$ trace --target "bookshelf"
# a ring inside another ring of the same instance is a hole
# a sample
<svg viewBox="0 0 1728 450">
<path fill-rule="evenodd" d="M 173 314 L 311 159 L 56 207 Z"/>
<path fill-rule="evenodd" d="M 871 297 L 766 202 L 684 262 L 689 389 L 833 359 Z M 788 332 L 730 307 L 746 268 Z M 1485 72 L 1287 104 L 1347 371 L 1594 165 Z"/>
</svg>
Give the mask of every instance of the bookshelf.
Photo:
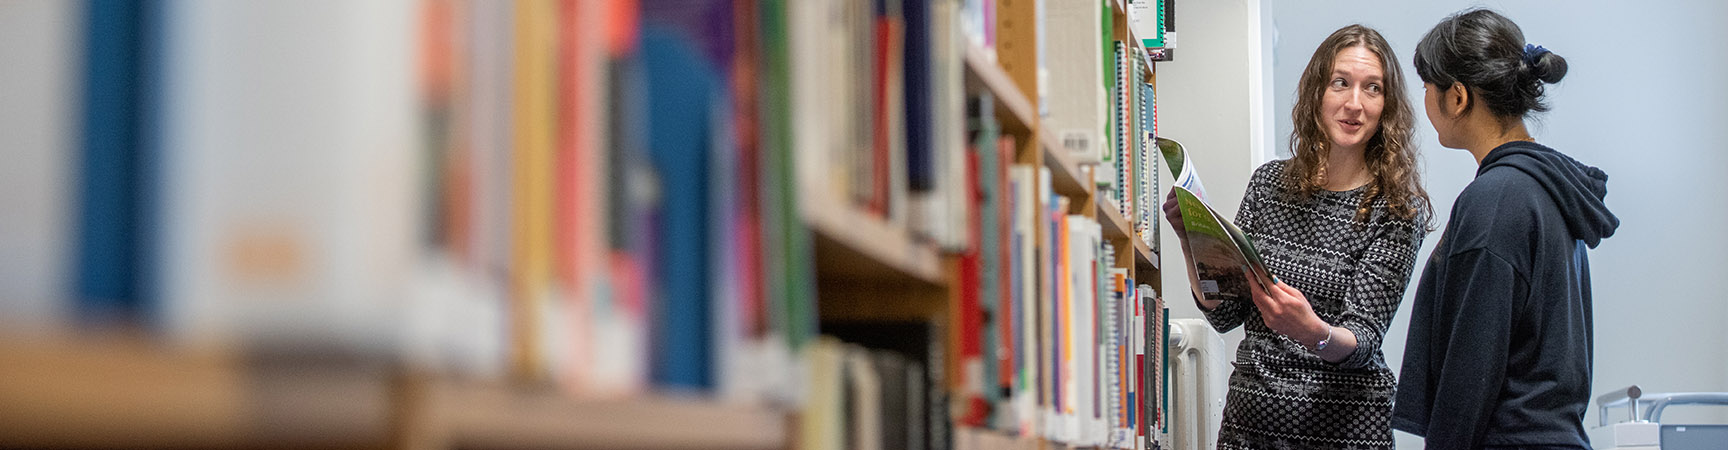
<svg viewBox="0 0 1728 450">
<path fill-rule="evenodd" d="M 975 85 L 981 85 L 995 96 L 997 109 L 996 114 L 1008 132 L 1019 135 L 1025 135 L 1037 127 L 1037 115 L 1031 101 L 1014 83 L 1000 65 L 989 60 L 984 49 L 968 44 L 964 56 L 967 77 Z"/>
<path fill-rule="evenodd" d="M 164 173 L 189 174 L 234 171 L 233 178 L 197 178 L 162 202 L 211 200 L 197 192 L 238 192 L 232 202 L 199 205 L 198 228 L 164 227 L 209 254 L 187 278 L 207 282 L 194 301 L 172 294 L 127 305 L 139 316 L 191 308 L 193 323 L 218 323 L 245 337 L 213 347 L 177 348 L 165 338 L 185 331 L 135 318 L 144 332 L 93 331 L 67 320 L 62 334 L 0 338 L 0 447 L 577 448 L 789 448 L 814 442 L 842 407 L 792 399 L 818 381 L 803 364 L 826 324 L 929 323 L 931 390 L 950 414 L 976 365 L 996 365 L 1011 329 L 1008 291 L 1033 292 L 1001 281 L 1105 285 L 1115 275 L 1158 287 L 1159 261 L 1093 176 L 1100 163 L 1069 151 L 1039 106 L 1029 0 L 995 0 L 1005 18 L 995 49 L 959 38 L 963 0 L 897 3 L 934 6 L 953 45 L 928 54 L 929 123 L 904 124 L 932 135 L 934 185 L 905 195 L 963 212 L 922 224 L 889 189 L 911 189 L 894 144 L 912 131 L 881 124 L 899 116 L 893 97 L 899 60 L 867 58 L 895 45 L 864 2 L 784 0 L 691 2 L 733 13 L 738 29 L 717 31 L 707 18 L 653 2 L 423 0 L 383 6 L 346 6 L 322 16 L 270 14 L 286 4 L 185 8 L 209 20 L 170 23 L 230 44 L 219 54 L 198 45 L 164 50 L 197 66 L 169 69 L 229 81 L 234 87 L 292 79 L 294 90 L 243 90 L 252 96 L 215 95 L 173 78 L 163 94 L 197 94 L 214 99 L 165 126 L 177 136 L 207 129 L 224 130 L 202 153 L 157 149 L 182 165 Z M 684 343 L 743 338 L 751 351 L 784 344 L 783 353 L 752 354 L 743 373 L 767 379 L 736 402 L 721 381 L 690 389 L 661 379 L 661 338 L 693 323 L 714 328 L 679 336 Z M 357 116 L 386 125 L 343 130 L 351 142 L 291 141 L 268 155 L 293 164 L 270 168 L 211 149 L 290 136 L 317 137 Z M 286 298 L 296 338 L 323 339 L 322 326 L 344 326 L 342 336 L 310 345 L 241 346 L 279 336 L 247 334 Z M 1061 449 L 1067 445 L 997 430 L 957 426 L 950 435 L 956 448 Z M 573 359 L 623 347 L 619 335 L 642 345 L 623 352 L 622 388 L 574 378 L 597 377 Z M 417 326 L 443 327 L 430 332 L 442 367 L 422 367 L 394 342 Z M 269 201 L 302 206 L 287 220 L 247 216 L 253 191 L 278 194 Z M 977 244 L 984 232 L 950 233 L 984 211 L 983 197 L 994 203 L 997 246 Z M 1071 222 L 1095 230 L 1073 236 L 1088 256 L 1052 255 L 1050 236 Z M 663 29 L 679 27 L 719 34 L 685 49 Z M 1032 205 L 1028 220 L 1004 204 L 1035 179 L 1050 183 L 1015 205 Z M 332 186 L 319 186 L 320 167 L 361 167 Z M 966 99 L 984 97 L 992 104 L 969 124 Z M 858 379 L 862 350 L 848 348 L 847 380 Z M 691 250 L 717 252 L 695 268 L 679 264 Z M 1102 10 L 1125 22 L 1125 1 L 1107 0 Z M 722 248 L 742 234 L 761 240 L 756 248 Z M 1054 274 L 1049 258 L 1076 258 L 1068 274 Z M 323 40 L 296 39 L 305 29 L 334 29 Z M 587 345 L 586 355 L 559 354 L 560 344 Z M 345 267 L 332 273 L 292 272 L 321 264 Z M 223 110 L 276 111 L 263 117 L 219 114 Z M 708 213 L 666 218 L 697 202 Z M 695 310 L 692 322 L 672 323 L 664 316 Z M 965 328 L 992 320 L 999 336 Z M 591 327 L 604 330 L 577 338 L 559 333 Z M 1010 189 L 1011 169 L 1033 177 Z M 1010 257 L 1009 238 L 1032 242 Z M 1136 42 L 1125 25 L 1112 37 Z M 736 37 L 735 54 L 715 50 Z M 310 110 L 326 121 L 295 121 Z M 1100 292 L 1093 312 L 1112 306 Z M 956 424 L 961 418 L 936 416 L 933 423 Z M 148 261 L 177 269 L 184 260 Z M 701 281 L 704 295 L 681 291 Z M 587 308 L 574 320 L 562 308 Z M 96 36 L 121 42 L 145 36 Z M 331 238 L 310 230 L 346 230 Z M 326 73 L 332 63 L 356 70 Z"/>
<path fill-rule="evenodd" d="M 1033 142 L 1023 147 L 1016 159 L 1021 163 L 1032 164 L 1048 171 L 1051 191 L 1068 203 L 1068 216 L 1080 215 L 1096 221 L 1104 241 L 1114 246 L 1115 254 L 1105 255 L 1106 265 L 1124 270 L 1133 279 L 1160 290 L 1161 263 L 1159 257 L 1138 234 L 1135 222 L 1125 215 L 1115 200 L 1105 196 L 1103 184 L 1094 182 L 1094 172 L 1102 167 L 1079 161 L 1081 157 L 1066 150 L 1060 132 L 1040 118 L 1028 136 L 1020 135 L 1022 139 L 1030 138 Z M 995 76 L 997 67 L 976 62 L 983 51 L 971 48 L 967 53 L 968 68 L 978 72 L 967 80 L 979 84 L 996 95 L 998 102 L 997 116 L 1007 127 L 1021 119 L 1018 105 L 1022 97 L 1041 100 L 1027 94 L 1038 84 L 1036 73 L 1024 62 L 1037 60 L 1023 53 L 998 55 L 1010 77 Z M 1037 449 L 1092 448 L 1065 444 L 1066 439 L 1055 439 L 1041 434 L 962 426 L 953 430 L 954 448 L 964 450 L 992 448 Z M 1112 26 L 1108 38 L 1138 46 L 1141 41 L 1132 29 L 1128 16 L 1130 6 L 1126 0 L 1109 0 L 1104 8 Z M 1136 63 L 1144 72 L 1127 74 L 1127 81 L 1137 88 L 1142 80 L 1153 79 L 1150 60 L 1145 64 Z M 1005 25 L 997 31 L 997 39 L 1028 38 L 1031 33 Z M 999 41 L 997 51 L 1028 52 L 1026 41 L 1008 44 Z M 1140 199 L 1139 212 L 1151 207 L 1153 214 L 1162 214 L 1156 208 L 1162 197 L 1154 195 L 1151 199 Z M 1030 15 L 1024 11 L 999 10 L 998 14 L 1008 14 L 1004 21 L 1027 19 Z M 1143 131 L 1138 121 L 1130 122 L 1135 133 Z M 1040 222 L 1039 233 L 1050 233 L 1050 227 Z M 1004 0 L 997 7 L 1006 8 L 1013 2 Z M 1028 107 L 1037 111 L 1035 100 Z M 1137 90 L 1130 97 L 1139 98 Z"/>
<path fill-rule="evenodd" d="M 1097 202 L 1097 213 L 1106 239 L 1126 241 L 1131 243 L 1133 255 L 1137 270 L 1148 270 L 1155 271 L 1160 270 L 1158 259 L 1144 243 L 1138 239 L 1128 221 L 1123 218 L 1118 208 L 1112 203 L 1107 200 Z"/>
<path fill-rule="evenodd" d="M 801 211 L 805 220 L 817 236 L 818 269 L 823 277 L 881 281 L 908 281 L 933 286 L 944 284 L 939 253 L 928 244 L 914 241 L 905 228 L 895 227 L 880 218 L 834 202 L 805 202 Z"/>
<path fill-rule="evenodd" d="M 1080 182 L 1083 178 L 1077 164 L 1072 161 L 1072 157 L 1062 152 L 1060 144 L 1055 142 L 1054 134 L 1046 131 L 1040 131 L 1039 136 L 1043 164 L 1051 170 L 1054 190 L 1061 195 L 1075 197 L 1089 195 L 1090 190 L 1087 184 Z"/>
</svg>

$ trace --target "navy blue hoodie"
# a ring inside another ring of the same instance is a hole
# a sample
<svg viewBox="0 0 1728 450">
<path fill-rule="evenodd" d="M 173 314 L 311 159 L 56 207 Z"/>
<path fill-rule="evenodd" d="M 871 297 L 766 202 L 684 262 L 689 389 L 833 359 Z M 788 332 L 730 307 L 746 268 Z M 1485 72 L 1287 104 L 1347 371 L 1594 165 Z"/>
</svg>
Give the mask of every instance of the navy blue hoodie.
<svg viewBox="0 0 1728 450">
<path fill-rule="evenodd" d="M 1394 428 L 1425 437 L 1428 450 L 1539 445 L 1589 447 L 1582 422 L 1589 401 L 1593 344 L 1591 285 L 1586 251 L 1613 234 L 1620 221 L 1604 205 L 1607 175 L 1554 150 L 1534 143 L 1518 141 L 1499 146 L 1483 158 L 1474 181 L 1459 195 L 1439 243 L 1422 274 L 1411 310 L 1411 322 L 1392 421 Z"/>
</svg>

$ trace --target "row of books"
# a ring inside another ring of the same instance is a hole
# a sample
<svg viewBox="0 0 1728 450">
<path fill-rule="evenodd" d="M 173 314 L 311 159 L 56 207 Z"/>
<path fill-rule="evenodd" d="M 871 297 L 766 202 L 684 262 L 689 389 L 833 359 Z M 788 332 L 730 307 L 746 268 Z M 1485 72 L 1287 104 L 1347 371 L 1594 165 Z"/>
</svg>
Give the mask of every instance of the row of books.
<svg viewBox="0 0 1728 450">
<path fill-rule="evenodd" d="M 1112 121 L 1111 148 L 1099 164 L 1101 177 L 1097 180 L 1097 188 L 1101 195 L 1116 205 L 1120 214 L 1131 222 L 1137 236 L 1151 249 L 1158 250 L 1158 236 L 1150 231 L 1157 229 L 1162 199 L 1159 195 L 1158 173 L 1161 154 L 1153 149 L 1156 141 L 1155 83 L 1141 75 L 1152 69 L 1143 62 L 1145 50 L 1129 43 L 1115 41 L 1113 81 L 1110 86 L 1112 93 Z"/>
<path fill-rule="evenodd" d="M 964 199 L 964 104 L 963 63 L 967 42 L 963 36 L 961 6 L 957 0 L 812 0 L 783 2 L 788 26 L 783 30 L 766 30 L 770 42 L 784 42 L 790 78 L 783 86 L 787 103 L 798 119 L 792 124 L 790 145 L 800 150 L 796 157 L 806 201 L 844 204 L 866 211 L 896 227 L 911 229 L 916 238 L 955 251 L 964 245 L 968 202 Z"/>
<path fill-rule="evenodd" d="M 428 370 L 554 384 L 582 396 L 618 397 L 654 390 L 690 391 L 755 402 L 798 403 L 803 395 L 801 356 L 816 334 L 815 265 L 811 233 L 800 217 L 793 125 L 799 123 L 783 93 L 792 78 L 789 9 L 804 2 L 709 0 L 399 0 L 371 2 L 262 0 L 250 2 L 56 2 L 30 5 L 62 20 L 34 29 L 26 41 L 46 44 L 0 85 L 68 78 L 63 90 L 44 93 L 40 101 L 75 118 L 36 121 L 66 136 L 54 142 L 0 149 L 9 160 L 41 163 L 42 174 L 0 193 L 1 204 L 34 206 L 0 230 L 0 242 L 30 244 L 0 248 L 7 285 L 0 314 L 9 329 L 133 325 L 191 345 L 239 346 L 249 351 L 332 354 L 405 361 Z"/>
<path fill-rule="evenodd" d="M 432 213 L 423 218 L 435 228 L 426 248 L 455 262 L 455 272 L 503 294 L 507 373 L 522 380 L 550 381 L 582 396 L 627 396 L 651 389 L 710 393 L 726 399 L 795 404 L 801 399 L 800 354 L 815 335 L 814 259 L 809 231 L 798 216 L 792 148 L 784 140 L 790 115 L 763 100 L 786 75 L 772 29 L 785 24 L 783 10 L 770 3 L 724 0 L 521 0 L 513 2 L 425 0 L 423 80 L 453 79 L 447 84 L 427 83 L 425 141 Z M 435 342 L 454 333 L 434 332 L 408 342 Z"/>
<path fill-rule="evenodd" d="M 1141 91 L 1155 51 L 1142 45 L 1163 45 L 1164 41 L 1125 42 L 1114 37 L 1112 0 L 1011 1 L 1007 0 L 814 0 L 785 3 L 790 26 L 786 29 L 791 79 L 786 86 L 791 110 L 800 112 L 792 133 L 802 184 L 815 201 L 842 203 L 868 211 L 894 225 L 910 227 L 916 236 L 953 252 L 965 247 L 969 203 L 964 198 L 965 161 L 960 150 L 966 145 L 963 57 L 971 47 L 994 61 L 998 46 L 1012 41 L 997 39 L 997 29 L 1014 26 L 999 8 L 1035 9 L 1036 42 L 1021 45 L 1034 50 L 1035 58 L 1005 56 L 1004 64 L 1033 58 L 1038 66 L 1037 100 L 1043 124 L 1081 164 L 1105 164 L 1104 191 L 1141 230 L 1155 228 L 1153 215 L 1136 200 L 1156 190 L 1153 164 L 1132 164 L 1149 150 L 1150 96 Z M 1134 26 L 1143 21 L 1133 12 L 1149 8 L 1138 6 L 1128 11 Z"/>
<path fill-rule="evenodd" d="M 823 335 L 815 342 L 809 355 L 810 380 L 805 408 L 801 411 L 797 447 L 803 449 L 919 449 L 942 450 L 953 448 L 952 428 L 948 413 L 948 392 L 940 383 L 944 375 L 941 366 L 944 328 L 931 321 L 912 320 L 887 322 L 823 322 Z"/>
<path fill-rule="evenodd" d="M 870 350 L 854 344 L 844 344 L 833 338 L 823 337 L 814 344 L 809 360 L 811 377 L 810 403 L 801 416 L 798 448 L 808 450 L 870 450 L 927 448 L 923 440 L 924 416 L 928 403 L 924 394 L 927 387 L 922 366 L 897 353 L 885 350 Z"/>
<path fill-rule="evenodd" d="M 1099 166 L 1094 180 L 1101 195 L 1119 208 L 1118 212 L 1128 219 L 1148 247 L 1157 249 L 1157 234 L 1148 232 L 1157 228 L 1158 197 L 1156 152 L 1151 151 L 1156 125 L 1154 83 L 1145 75 L 1152 72 L 1152 50 L 1138 43 L 1116 38 L 1111 19 L 1111 5 L 1093 1 L 1055 1 L 1048 6 L 1050 25 L 1065 30 L 1080 30 L 1074 33 L 1061 33 L 1049 42 L 1055 60 L 1048 71 L 1053 89 L 1049 111 L 1043 118 L 1044 125 L 1058 136 L 1064 150 L 1082 164 Z"/>
<path fill-rule="evenodd" d="M 1043 127 L 1058 136 L 1066 151 L 1083 164 L 1102 164 L 1098 181 L 1103 191 L 1141 231 L 1156 228 L 1154 209 L 1146 207 L 1156 189 L 1156 162 L 1148 162 L 1153 118 L 1150 85 L 1144 76 L 1156 51 L 1142 46 L 1165 41 L 1134 43 L 1115 38 L 1111 0 L 1059 0 L 1032 2 L 985 0 L 814 0 L 786 3 L 790 80 L 784 87 L 799 118 L 791 132 L 801 181 L 812 201 L 842 203 L 865 210 L 894 225 L 910 227 L 916 236 L 953 252 L 965 247 L 970 204 L 964 198 L 965 161 L 960 150 L 967 144 L 962 60 L 969 46 L 990 55 L 996 54 L 996 26 L 1012 26 L 997 15 L 998 7 L 1036 8 L 1038 95 Z M 1156 246 L 1154 233 L 1143 233 L 1149 246 Z"/>
<path fill-rule="evenodd" d="M 992 96 L 986 91 L 969 100 L 969 134 L 973 142 L 966 153 L 968 196 L 977 212 L 971 218 L 969 235 L 975 236 L 958 256 L 959 274 L 952 286 L 959 340 L 951 387 L 957 409 L 953 412 L 958 426 L 989 428 L 1081 446 L 1132 448 L 1156 441 L 1162 412 L 1164 307 L 1151 286 L 1135 282 L 1132 258 L 1119 258 L 1118 246 L 1106 239 L 1097 219 L 1071 212 L 1073 200 L 1053 192 L 1050 168 L 1021 162 L 1015 136 L 1004 134 L 995 118 Z"/>
</svg>

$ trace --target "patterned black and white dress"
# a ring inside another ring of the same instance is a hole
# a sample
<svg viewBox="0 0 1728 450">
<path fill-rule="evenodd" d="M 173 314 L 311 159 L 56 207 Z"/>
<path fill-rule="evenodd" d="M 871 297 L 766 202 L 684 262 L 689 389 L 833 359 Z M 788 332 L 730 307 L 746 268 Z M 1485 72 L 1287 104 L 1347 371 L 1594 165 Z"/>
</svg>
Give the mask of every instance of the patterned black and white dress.
<svg viewBox="0 0 1728 450">
<path fill-rule="evenodd" d="M 1389 421 L 1396 382 L 1379 348 L 1403 296 L 1424 233 L 1425 218 L 1402 219 L 1391 213 L 1384 198 L 1373 201 L 1366 222 L 1355 217 L 1366 187 L 1344 192 L 1321 191 L 1303 202 L 1289 197 L 1283 174 L 1288 162 L 1280 159 L 1261 166 L 1252 177 L 1236 223 L 1251 237 L 1273 273 L 1282 281 L 1301 291 L 1324 322 L 1353 331 L 1359 346 L 1346 360 L 1335 364 L 1323 360 L 1303 346 L 1268 329 L 1252 301 L 1226 301 L 1205 316 L 1220 333 L 1243 325 L 1246 335 L 1238 350 L 1220 433 L 1218 449 L 1385 449 L 1394 446 Z"/>
</svg>

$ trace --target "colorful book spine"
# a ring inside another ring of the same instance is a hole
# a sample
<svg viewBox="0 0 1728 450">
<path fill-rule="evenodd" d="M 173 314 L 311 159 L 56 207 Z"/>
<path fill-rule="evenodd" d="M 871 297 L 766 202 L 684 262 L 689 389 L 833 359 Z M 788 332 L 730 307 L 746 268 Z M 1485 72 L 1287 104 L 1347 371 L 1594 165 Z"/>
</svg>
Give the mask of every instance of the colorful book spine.
<svg viewBox="0 0 1728 450">
<path fill-rule="evenodd" d="M 729 112 L 711 103 L 724 98 L 716 69 L 679 32 L 660 26 L 645 26 L 641 44 L 648 94 L 649 158 L 662 186 L 657 218 L 658 239 L 653 251 L 657 279 L 652 297 L 660 300 L 655 312 L 653 381 L 662 388 L 704 391 L 713 387 L 712 371 L 713 355 L 708 341 L 712 336 L 711 306 L 712 280 L 708 266 L 712 249 L 709 234 L 701 231 L 710 221 L 709 181 L 713 146 L 730 135 L 718 129 L 726 126 L 713 120 L 716 113 Z"/>
<path fill-rule="evenodd" d="M 163 45 L 163 5 L 145 2 L 97 1 L 84 8 L 83 96 L 78 168 L 74 284 L 73 291 L 78 317 L 90 322 L 118 322 L 153 308 L 149 283 L 151 236 L 156 200 L 150 189 L 161 147 L 155 127 L 161 119 L 161 74 L 152 61 Z"/>
<path fill-rule="evenodd" d="M 991 350 L 998 368 L 997 381 L 991 388 L 997 392 L 998 400 L 994 424 L 999 429 L 1012 430 L 1018 420 L 1012 406 L 1014 388 L 1019 374 L 1016 367 L 1020 360 L 1017 351 L 1023 344 L 1017 339 L 1023 313 L 1019 307 L 1018 290 L 1013 281 L 1018 271 L 1014 256 L 1017 241 L 1014 236 L 1014 206 L 1009 174 L 1016 149 L 1016 141 L 1013 136 L 1005 135 L 999 139 L 995 148 L 994 195 L 997 249 L 996 259 L 997 309 L 997 346 Z"/>
<path fill-rule="evenodd" d="M 553 269 L 559 305 L 565 324 L 556 373 L 565 389 L 587 393 L 593 386 L 591 371 L 594 366 L 593 348 L 600 344 L 591 331 L 595 321 L 592 302 L 604 292 L 600 256 L 604 254 L 604 231 L 600 224 L 605 216 L 603 162 L 599 128 L 601 111 L 600 71 L 604 56 L 598 33 L 599 10 L 592 1 L 560 0 L 558 4 L 557 41 L 557 134 L 555 155 L 554 230 Z"/>
</svg>

